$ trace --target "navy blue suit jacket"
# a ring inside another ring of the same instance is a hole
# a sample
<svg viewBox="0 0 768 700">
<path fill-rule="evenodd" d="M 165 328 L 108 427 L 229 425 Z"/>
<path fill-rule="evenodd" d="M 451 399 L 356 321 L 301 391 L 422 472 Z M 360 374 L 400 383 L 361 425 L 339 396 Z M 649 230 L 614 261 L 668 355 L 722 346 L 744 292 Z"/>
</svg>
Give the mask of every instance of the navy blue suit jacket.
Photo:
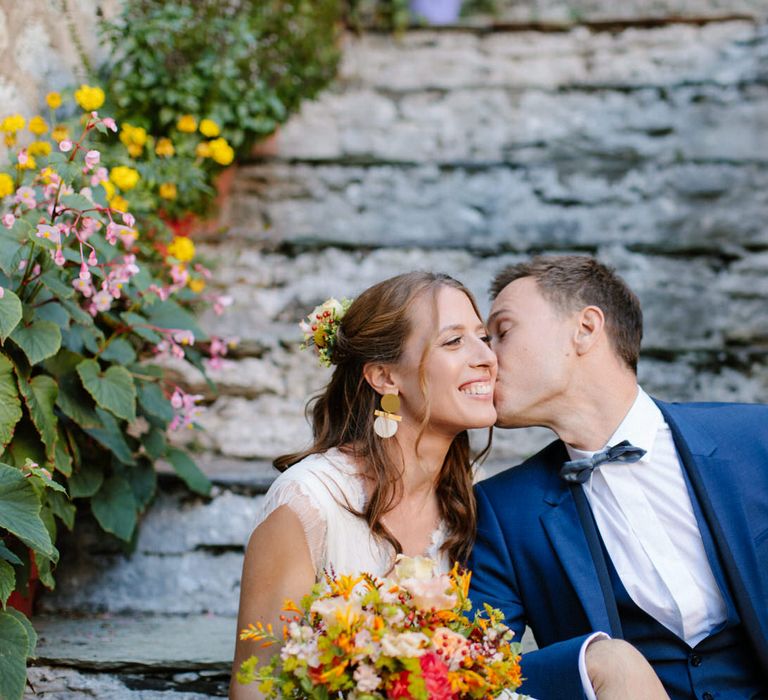
<svg viewBox="0 0 768 700">
<path fill-rule="evenodd" d="M 469 563 L 472 573 L 471 599 L 476 606 L 486 602 L 503 610 L 508 623 L 520 637 L 527 623 L 532 629 L 540 650 L 524 654 L 522 666 L 526 681 L 521 691 L 546 700 L 582 698 L 577 662 L 579 649 L 587 635 L 599 630 L 610 632 L 604 598 L 570 491 L 557 472 L 568 456 L 564 444 L 558 439 L 522 464 L 477 484 L 478 535 Z M 672 430 L 675 443 L 718 549 L 733 597 L 747 635 L 756 652 L 764 674 L 768 677 L 768 406 L 739 404 L 669 404 L 657 402 Z"/>
</svg>

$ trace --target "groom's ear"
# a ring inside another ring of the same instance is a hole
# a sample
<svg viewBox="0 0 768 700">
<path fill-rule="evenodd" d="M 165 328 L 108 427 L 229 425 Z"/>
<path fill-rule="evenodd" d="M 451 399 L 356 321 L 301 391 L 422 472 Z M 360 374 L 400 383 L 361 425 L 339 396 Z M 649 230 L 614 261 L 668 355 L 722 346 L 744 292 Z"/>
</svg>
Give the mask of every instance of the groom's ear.
<svg viewBox="0 0 768 700">
<path fill-rule="evenodd" d="M 363 368 L 363 376 L 370 386 L 378 393 L 382 395 L 388 393 L 398 393 L 398 387 L 395 382 L 393 376 L 392 371 L 390 366 L 382 363 L 367 363 Z"/>
<path fill-rule="evenodd" d="M 580 356 L 590 351 L 600 339 L 604 338 L 605 322 L 605 316 L 602 310 L 596 306 L 587 306 L 582 309 L 578 317 L 578 327 L 575 333 L 574 340 L 577 352 Z"/>
</svg>

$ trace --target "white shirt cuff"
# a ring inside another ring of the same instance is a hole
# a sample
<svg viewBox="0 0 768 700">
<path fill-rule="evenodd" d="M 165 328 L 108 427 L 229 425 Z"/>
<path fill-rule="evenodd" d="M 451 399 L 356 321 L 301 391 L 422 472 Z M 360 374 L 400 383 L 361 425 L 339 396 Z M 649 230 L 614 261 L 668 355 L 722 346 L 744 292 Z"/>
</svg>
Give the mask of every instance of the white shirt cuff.
<svg viewBox="0 0 768 700">
<path fill-rule="evenodd" d="M 578 662 L 580 676 L 584 693 L 586 700 L 597 700 L 593 687 L 589 678 L 586 666 L 586 661 L 585 657 L 587 648 L 590 643 L 598 639 L 610 639 L 610 636 L 603 632 L 596 632 L 588 637 L 582 645 L 580 650 Z"/>
</svg>

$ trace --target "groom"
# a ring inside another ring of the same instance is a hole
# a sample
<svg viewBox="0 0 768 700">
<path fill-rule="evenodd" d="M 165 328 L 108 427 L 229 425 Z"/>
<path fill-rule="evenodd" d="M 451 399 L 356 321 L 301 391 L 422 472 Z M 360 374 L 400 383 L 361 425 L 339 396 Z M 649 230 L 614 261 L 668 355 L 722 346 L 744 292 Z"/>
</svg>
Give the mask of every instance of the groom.
<svg viewBox="0 0 768 700">
<path fill-rule="evenodd" d="M 502 609 L 518 637 L 529 624 L 540 649 L 523 656 L 523 691 L 544 700 L 591 697 L 595 654 L 601 631 L 632 643 L 650 662 L 672 699 L 768 698 L 768 406 L 736 404 L 670 404 L 652 399 L 637 385 L 636 368 L 642 332 L 642 315 L 637 298 L 614 272 L 588 256 L 541 257 L 504 269 L 493 282 L 489 332 L 500 364 L 495 396 L 499 427 L 549 426 L 559 438 L 523 464 L 477 484 L 478 535 L 470 563 L 473 572 L 471 598 L 477 606 L 485 602 Z"/>
</svg>

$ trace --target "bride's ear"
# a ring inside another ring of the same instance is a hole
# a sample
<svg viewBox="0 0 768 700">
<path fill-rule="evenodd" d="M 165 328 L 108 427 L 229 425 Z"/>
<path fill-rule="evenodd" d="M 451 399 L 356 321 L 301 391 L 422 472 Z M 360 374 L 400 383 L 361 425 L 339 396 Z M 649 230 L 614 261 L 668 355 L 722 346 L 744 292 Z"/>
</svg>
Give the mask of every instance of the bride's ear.
<svg viewBox="0 0 768 700">
<path fill-rule="evenodd" d="M 390 366 L 385 364 L 377 363 L 367 363 L 363 368 L 363 375 L 368 384 L 380 395 L 389 394 L 396 394 L 400 392 L 394 380 Z"/>
<path fill-rule="evenodd" d="M 578 320 L 579 324 L 575 334 L 574 339 L 576 350 L 579 355 L 583 355 L 593 348 L 600 338 L 604 337 L 605 323 L 605 316 L 602 310 L 596 306 L 587 306 L 580 312 Z"/>
</svg>

